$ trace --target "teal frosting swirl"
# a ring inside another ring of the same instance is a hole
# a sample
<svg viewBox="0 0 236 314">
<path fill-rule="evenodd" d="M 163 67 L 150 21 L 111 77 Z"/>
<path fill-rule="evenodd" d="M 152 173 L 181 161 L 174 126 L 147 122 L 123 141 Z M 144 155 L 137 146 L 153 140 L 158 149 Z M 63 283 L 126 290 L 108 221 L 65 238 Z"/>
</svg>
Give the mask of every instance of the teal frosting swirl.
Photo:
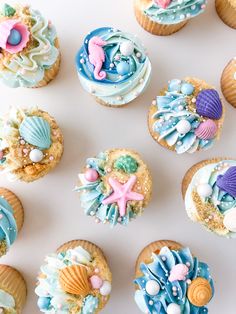
<svg viewBox="0 0 236 314">
<path fill-rule="evenodd" d="M 56 61 L 59 55 L 59 50 L 55 46 L 55 40 L 57 36 L 54 26 L 50 25 L 48 21 L 42 16 L 40 12 L 36 10 L 30 9 L 30 18 L 32 19 L 33 25 L 31 29 L 31 37 L 37 44 L 31 48 L 23 51 L 15 55 L 9 60 L 3 62 L 4 69 L 0 71 L 0 78 L 4 83 L 10 87 L 33 87 L 37 85 L 44 77 L 45 70 L 49 69 Z M 22 11 L 22 17 L 28 17 Z"/>
<path fill-rule="evenodd" d="M 14 217 L 14 213 L 12 208 L 10 204 L 2 197 L 0 197 L 0 241 L 5 241 L 8 250 L 12 244 L 13 244 L 17 237 L 17 226 L 16 221 Z"/>
<path fill-rule="evenodd" d="M 151 20 L 160 24 L 167 24 L 167 25 L 180 23 L 186 20 L 194 17 L 202 13 L 205 9 L 206 4 L 207 0 L 172 0 L 169 5 L 165 9 L 160 6 L 156 1 L 152 1 L 152 4 L 148 8 L 143 11 Z"/>
<path fill-rule="evenodd" d="M 95 312 L 98 307 L 99 303 L 98 298 L 91 295 L 90 295 L 85 298 L 83 308 L 82 306 L 81 314 L 88 314 L 95 313 Z"/>
<path fill-rule="evenodd" d="M 201 307 L 193 306 L 188 299 L 187 294 L 188 280 L 193 280 L 199 277 L 208 280 L 212 289 L 212 296 L 214 293 L 214 286 L 209 271 L 208 265 L 199 261 L 196 257 L 193 257 L 189 249 L 185 248 L 178 251 L 172 250 L 166 247 L 163 247 L 158 255 L 153 253 L 153 262 L 149 264 L 141 263 L 140 268 L 143 275 L 134 281 L 139 287 L 135 294 L 135 300 L 140 309 L 143 313 L 158 314 L 166 314 L 168 305 L 172 303 L 179 305 L 182 313 L 187 314 L 202 314 L 209 313 L 205 306 Z M 174 266 L 179 264 L 184 264 L 188 266 L 189 270 L 185 280 L 180 280 L 170 281 L 169 276 Z M 160 290 L 157 295 L 152 296 L 146 292 L 146 285 L 149 280 L 153 280 L 160 286 Z M 176 294 L 172 292 L 176 290 Z"/>
</svg>

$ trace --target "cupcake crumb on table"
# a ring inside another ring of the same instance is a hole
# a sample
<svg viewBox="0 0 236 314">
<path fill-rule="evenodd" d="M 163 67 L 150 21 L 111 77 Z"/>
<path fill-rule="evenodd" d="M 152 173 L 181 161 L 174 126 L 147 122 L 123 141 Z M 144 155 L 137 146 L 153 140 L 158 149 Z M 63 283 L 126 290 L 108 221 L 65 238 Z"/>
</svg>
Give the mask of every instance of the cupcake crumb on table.
<svg viewBox="0 0 236 314">
<path fill-rule="evenodd" d="M 97 223 L 109 223 L 112 227 L 118 224 L 127 225 L 130 221 L 143 213 L 144 209 L 150 201 L 152 190 L 152 180 L 148 168 L 137 153 L 128 149 L 111 149 L 100 153 L 94 158 L 88 158 L 84 169 L 79 175 L 79 183 L 75 190 L 80 193 L 80 199 L 81 205 L 87 215 L 94 217 Z"/>
<path fill-rule="evenodd" d="M 188 153 L 195 153 L 196 151 L 205 150 L 211 148 L 217 139 L 219 139 L 224 119 L 224 107 L 217 91 L 211 86 L 202 80 L 194 78 L 188 77 L 183 80 L 175 79 L 168 82 L 168 86 L 162 90 L 153 102 L 150 108 L 148 118 L 148 124 L 150 133 L 155 141 L 164 147 L 179 154 Z"/>
<path fill-rule="evenodd" d="M 225 158 L 215 158 L 213 159 L 205 160 L 191 167 L 185 175 L 182 182 L 182 193 L 184 200 L 187 213 L 190 219 L 203 225 L 208 230 L 222 236 L 229 238 L 236 238 L 236 160 Z"/>
<path fill-rule="evenodd" d="M 28 109 L 12 107 L 6 116 L 2 117 L 0 120 L 0 171 L 7 174 L 10 181 L 20 180 L 27 182 L 32 182 L 42 177 L 52 170 L 59 162 L 63 153 L 63 135 L 55 120 L 46 112 L 34 107 Z"/>
<path fill-rule="evenodd" d="M 0 10 L 0 80 L 9 87 L 30 87 L 32 88 L 45 86 L 57 75 L 60 65 L 60 54 L 57 34 L 55 29 L 51 22 L 44 18 L 40 12 L 27 5 L 25 6 L 18 4 L 14 6 L 3 4 Z"/>
<path fill-rule="evenodd" d="M 142 250 L 137 260 L 135 270 L 135 301 L 141 312 L 146 313 L 155 314 L 168 313 L 166 314 L 196 313 L 208 313 L 207 305 L 214 296 L 214 284 L 207 264 L 200 261 L 197 257 L 193 255 L 189 248 L 185 248 L 180 244 L 176 242 L 168 240 L 160 240 L 150 244 Z"/>
<path fill-rule="evenodd" d="M 230 27 L 236 29 L 236 0 L 215 0 L 216 11 L 223 22 Z"/>
<path fill-rule="evenodd" d="M 35 292 L 38 297 L 38 306 L 40 311 L 46 313 L 54 313 L 58 311 L 70 314 L 77 313 L 81 313 L 97 314 L 103 309 L 109 300 L 112 286 L 111 287 L 112 275 L 104 254 L 101 249 L 91 242 L 83 240 L 75 240 L 64 244 L 59 248 L 55 254 L 48 255 L 45 260 L 45 264 L 41 267 Z"/>
<path fill-rule="evenodd" d="M 103 105 L 111 107 L 121 107 L 131 102 L 146 90 L 150 80 L 151 72 L 151 64 L 144 47 L 136 37 L 130 34 L 114 28 L 106 27 L 95 29 L 85 37 L 83 45 L 76 55 L 76 66 L 79 78 L 83 88 L 95 98 L 97 102 Z"/>
<path fill-rule="evenodd" d="M 227 65 L 224 70 L 221 77 L 221 86 L 222 92 L 227 101 L 234 107 L 236 108 L 236 57 L 234 57 Z"/>
</svg>

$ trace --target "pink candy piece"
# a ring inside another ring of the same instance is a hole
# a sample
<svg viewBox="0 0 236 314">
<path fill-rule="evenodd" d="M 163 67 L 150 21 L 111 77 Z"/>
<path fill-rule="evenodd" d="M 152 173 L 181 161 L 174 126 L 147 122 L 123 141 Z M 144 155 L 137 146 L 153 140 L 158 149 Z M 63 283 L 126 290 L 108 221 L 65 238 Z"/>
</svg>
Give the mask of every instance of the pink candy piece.
<svg viewBox="0 0 236 314">
<path fill-rule="evenodd" d="M 195 131 L 195 135 L 199 138 L 205 140 L 212 139 L 215 137 L 218 128 L 216 124 L 213 120 L 209 119 L 201 123 Z"/>
<path fill-rule="evenodd" d="M 94 169 L 87 169 L 85 173 L 85 179 L 90 182 L 94 182 L 98 179 L 99 175 L 97 171 Z"/>
<path fill-rule="evenodd" d="M 103 64 L 103 63 L 105 60 L 105 54 L 103 49 L 102 47 L 107 44 L 106 43 L 101 37 L 95 36 L 90 39 L 88 46 L 89 56 L 89 60 L 92 65 L 94 65 L 95 69 L 94 70 L 94 75 L 95 79 L 100 80 L 102 80 L 106 78 L 106 73 L 105 71 L 101 71 Z"/>
<path fill-rule="evenodd" d="M 170 274 L 169 278 L 168 278 L 170 282 L 177 281 L 181 281 L 185 280 L 187 275 L 189 271 L 189 268 L 184 264 L 178 264 L 174 266 L 171 271 Z"/>
<path fill-rule="evenodd" d="M 173 0 L 155 0 L 155 3 L 160 6 L 164 9 L 166 9 L 171 2 Z"/>
<path fill-rule="evenodd" d="M 4 21 L 0 24 L 0 47 L 8 52 L 12 54 L 17 53 L 23 50 L 26 46 L 29 40 L 30 32 L 29 34 L 28 28 L 17 20 L 13 20 L 9 19 Z M 9 44 L 7 41 L 12 29 L 18 30 L 22 37 L 21 41 L 18 45 L 14 46 Z"/>
<path fill-rule="evenodd" d="M 100 289 L 103 284 L 103 280 L 98 276 L 96 275 L 92 275 L 94 276 L 90 277 L 90 282 L 92 286 L 93 289 Z"/>
<path fill-rule="evenodd" d="M 3 151 L 0 151 L 0 160 L 2 160 L 4 156 L 4 155 Z"/>
</svg>

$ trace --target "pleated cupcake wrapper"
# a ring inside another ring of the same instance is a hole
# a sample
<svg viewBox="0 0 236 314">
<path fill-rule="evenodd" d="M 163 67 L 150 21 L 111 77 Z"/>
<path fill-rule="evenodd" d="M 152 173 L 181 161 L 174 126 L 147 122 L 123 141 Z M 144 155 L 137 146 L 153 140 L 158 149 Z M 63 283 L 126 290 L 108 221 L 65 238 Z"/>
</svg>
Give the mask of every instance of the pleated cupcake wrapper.
<svg viewBox="0 0 236 314">
<path fill-rule="evenodd" d="M 23 207 L 20 201 L 16 195 L 7 189 L 3 188 L 0 188 L 0 195 L 3 196 L 4 196 L 4 198 L 11 206 L 14 212 L 14 216 L 16 220 L 18 231 L 18 233 L 21 229 L 23 225 L 24 221 L 24 212 Z"/>
<path fill-rule="evenodd" d="M 225 24 L 226 24 L 231 27 L 236 29 L 236 6 L 233 6 L 230 1 L 231 0 L 216 0 L 215 5 L 216 3 L 216 10 L 219 16 Z"/>
<path fill-rule="evenodd" d="M 221 86 L 223 94 L 226 99 L 232 106 L 236 107 L 236 79 L 234 79 L 234 76 L 236 72 L 236 60 L 232 59 L 234 60 L 231 60 L 224 70 L 221 79 Z"/>
<path fill-rule="evenodd" d="M 157 35 L 163 36 L 170 35 L 178 31 L 186 25 L 188 21 L 185 21 L 175 24 L 168 25 L 164 24 L 160 24 L 151 20 L 149 17 L 142 12 L 142 8 L 140 8 L 140 1 L 136 0 L 134 6 L 134 7 L 136 18 L 138 22 L 144 29 L 152 34 Z"/>
<path fill-rule="evenodd" d="M 26 301 L 27 289 L 25 281 L 20 273 L 15 269 L 9 266 L 4 265 L 0 265 L 0 289 L 10 294 L 15 299 L 16 305 L 17 314 L 20 314 Z"/>
<path fill-rule="evenodd" d="M 56 77 L 59 71 L 61 60 L 61 55 L 59 52 L 59 55 L 56 61 L 49 69 L 45 70 L 44 77 L 34 88 L 42 87 L 45 86 Z M 57 38 L 55 41 L 55 47 L 59 49 L 59 43 Z"/>
<path fill-rule="evenodd" d="M 140 264 L 143 263 L 147 264 L 151 262 L 152 262 L 152 253 L 156 252 L 158 253 L 162 248 L 166 246 L 171 249 L 174 250 L 178 250 L 182 248 L 182 245 L 177 242 L 169 240 L 159 240 L 161 241 L 156 241 L 151 243 L 143 249 L 138 258 L 136 262 L 135 271 L 135 277 L 137 278 L 143 275 L 143 274 L 140 270 Z"/>
</svg>

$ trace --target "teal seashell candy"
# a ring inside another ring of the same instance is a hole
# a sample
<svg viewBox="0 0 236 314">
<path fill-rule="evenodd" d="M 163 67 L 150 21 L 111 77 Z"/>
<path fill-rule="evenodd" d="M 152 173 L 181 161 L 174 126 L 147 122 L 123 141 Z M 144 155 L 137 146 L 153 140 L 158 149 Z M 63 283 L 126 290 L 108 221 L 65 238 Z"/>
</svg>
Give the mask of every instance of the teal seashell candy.
<svg viewBox="0 0 236 314">
<path fill-rule="evenodd" d="M 120 170 L 124 171 L 126 173 L 134 173 L 136 172 L 138 168 L 138 164 L 137 162 L 132 156 L 128 155 L 125 155 L 120 157 L 115 161 L 114 166 L 114 168 Z"/>
<path fill-rule="evenodd" d="M 30 117 L 26 117 L 21 124 L 19 128 L 19 132 L 21 137 L 28 143 L 37 147 L 41 149 L 48 149 L 51 145 L 51 132 L 49 123 L 44 119 L 41 117 L 36 116 L 32 116 Z"/>
</svg>

